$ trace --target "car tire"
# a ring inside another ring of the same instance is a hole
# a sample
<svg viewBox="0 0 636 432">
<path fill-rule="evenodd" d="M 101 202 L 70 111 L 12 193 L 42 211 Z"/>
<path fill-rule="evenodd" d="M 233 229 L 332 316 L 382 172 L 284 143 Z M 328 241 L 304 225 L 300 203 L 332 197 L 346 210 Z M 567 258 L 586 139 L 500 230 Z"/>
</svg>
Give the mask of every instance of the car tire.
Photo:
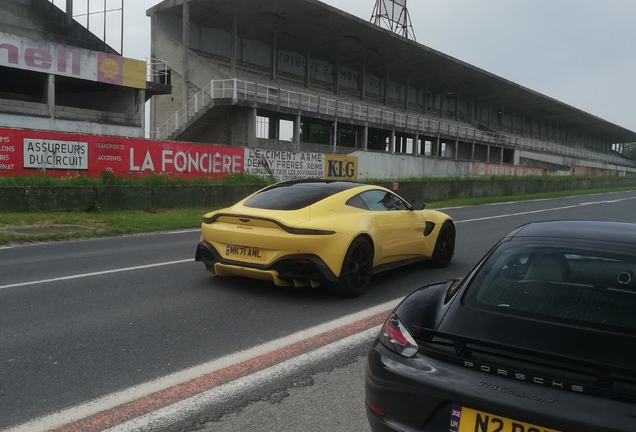
<svg viewBox="0 0 636 432">
<path fill-rule="evenodd" d="M 456 231 L 452 222 L 447 221 L 442 226 L 438 235 L 432 257 L 429 263 L 432 267 L 439 268 L 447 267 L 450 263 L 453 256 L 455 247 Z"/>
<path fill-rule="evenodd" d="M 346 253 L 344 258 L 340 275 L 337 282 L 328 285 L 327 289 L 331 292 L 338 295 L 351 298 L 358 297 L 366 291 L 370 283 L 373 269 L 373 249 L 369 242 L 364 238 L 358 237 L 352 243 Z"/>
</svg>

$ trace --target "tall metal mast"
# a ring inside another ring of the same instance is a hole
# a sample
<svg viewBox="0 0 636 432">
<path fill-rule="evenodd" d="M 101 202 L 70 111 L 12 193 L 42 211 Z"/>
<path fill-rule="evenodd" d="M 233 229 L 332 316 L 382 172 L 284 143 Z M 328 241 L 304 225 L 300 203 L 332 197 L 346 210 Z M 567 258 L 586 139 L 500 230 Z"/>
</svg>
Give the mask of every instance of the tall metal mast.
<svg viewBox="0 0 636 432">
<path fill-rule="evenodd" d="M 416 40 L 412 25 L 406 4 L 406 0 L 376 0 L 372 17 L 370 21 L 376 25 L 383 27 L 399 35 L 408 39 Z"/>
</svg>

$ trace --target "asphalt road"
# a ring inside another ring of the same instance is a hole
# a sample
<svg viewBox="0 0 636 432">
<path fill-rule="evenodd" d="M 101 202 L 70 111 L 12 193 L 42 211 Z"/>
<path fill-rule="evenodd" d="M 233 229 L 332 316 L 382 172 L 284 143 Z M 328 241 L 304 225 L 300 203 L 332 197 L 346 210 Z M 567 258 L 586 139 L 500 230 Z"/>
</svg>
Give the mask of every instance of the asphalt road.
<svg viewBox="0 0 636 432">
<path fill-rule="evenodd" d="M 199 234 L 193 231 L 19 246 L 0 249 L 0 431 L 49 414 L 286 336 L 301 330 L 405 296 L 423 284 L 463 275 L 499 239 L 514 228 L 530 221 L 566 219 L 636 222 L 636 191 L 578 197 L 448 209 L 458 227 L 456 255 L 447 269 L 433 269 L 417 264 L 375 276 L 370 290 L 359 299 L 343 299 L 307 288 L 278 288 L 267 282 L 212 277 L 193 257 Z M 238 412 L 228 405 L 210 424 L 196 426 L 220 431 L 221 422 L 246 420 L 262 426 L 248 428 L 253 431 L 280 430 L 257 419 L 240 416 L 259 415 L 260 410 L 253 411 L 251 401 L 273 405 L 271 417 L 289 421 L 290 411 L 277 415 L 276 406 L 293 400 L 291 389 L 308 389 L 313 396 L 321 392 L 317 381 L 329 381 L 330 374 L 342 372 L 354 379 L 324 386 L 328 390 L 343 395 L 336 411 L 329 414 L 338 421 L 336 430 L 359 430 L 363 389 L 359 371 L 349 373 L 349 368 L 359 367 L 365 347 L 351 347 L 336 363 L 313 366 L 283 384 L 266 387 L 237 402 L 242 409 Z M 305 401 L 304 408 L 308 421 L 318 421 L 307 406 L 323 407 L 334 398 L 327 395 L 324 403 Z"/>
</svg>

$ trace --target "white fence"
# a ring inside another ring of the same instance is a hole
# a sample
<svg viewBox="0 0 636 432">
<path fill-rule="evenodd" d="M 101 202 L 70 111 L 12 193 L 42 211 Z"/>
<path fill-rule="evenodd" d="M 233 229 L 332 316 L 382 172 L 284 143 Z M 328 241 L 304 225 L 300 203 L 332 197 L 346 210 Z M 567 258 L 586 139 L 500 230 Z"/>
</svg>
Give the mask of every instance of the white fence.
<svg viewBox="0 0 636 432">
<path fill-rule="evenodd" d="M 431 136 L 441 134 L 461 141 L 493 145 L 531 151 L 539 151 L 574 158 L 591 160 L 625 166 L 636 166 L 636 162 L 631 161 L 615 156 L 543 141 L 477 130 L 478 129 L 370 107 L 327 98 L 235 79 L 213 80 L 162 125 L 157 128 L 155 140 L 165 139 L 171 134 L 186 125 L 187 121 L 204 109 L 209 102 L 216 99 L 231 99 L 236 102 L 240 100 L 250 101 L 268 105 L 278 106 L 334 116 L 340 121 L 344 122 L 348 119 L 362 121 L 390 129 L 395 128 L 406 129 L 415 134 Z"/>
</svg>

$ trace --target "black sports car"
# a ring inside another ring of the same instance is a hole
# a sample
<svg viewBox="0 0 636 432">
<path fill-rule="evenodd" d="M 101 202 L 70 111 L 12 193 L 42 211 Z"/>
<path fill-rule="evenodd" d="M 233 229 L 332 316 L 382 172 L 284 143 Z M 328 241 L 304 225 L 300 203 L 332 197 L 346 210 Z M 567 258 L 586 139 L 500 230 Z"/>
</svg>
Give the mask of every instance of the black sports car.
<svg viewBox="0 0 636 432">
<path fill-rule="evenodd" d="M 369 352 L 366 379 L 366 399 L 367 417 L 373 431 L 536 432 L 565 431 L 569 432 L 636 431 L 636 224 L 604 222 L 554 221 L 524 225 L 506 236 L 462 279 L 422 287 L 409 296 L 391 313 Z"/>
</svg>

